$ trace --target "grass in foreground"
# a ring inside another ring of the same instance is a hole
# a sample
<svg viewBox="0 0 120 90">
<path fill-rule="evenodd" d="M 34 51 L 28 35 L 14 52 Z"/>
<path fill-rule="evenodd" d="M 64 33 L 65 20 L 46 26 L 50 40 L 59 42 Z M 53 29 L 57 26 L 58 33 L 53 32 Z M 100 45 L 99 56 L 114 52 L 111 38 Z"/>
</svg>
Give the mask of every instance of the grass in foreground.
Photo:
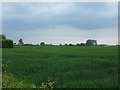
<svg viewBox="0 0 120 90">
<path fill-rule="evenodd" d="M 118 87 L 118 52 L 117 47 L 98 47 L 100 46 L 93 47 L 69 46 L 42 46 L 44 47 L 38 46 L 17 46 L 19 47 L 3 49 L 3 63 L 7 61 L 11 62 L 8 66 L 8 72 L 12 73 L 19 80 L 21 80 L 27 83 L 33 83 L 38 86 L 43 82 L 47 81 L 47 77 L 52 77 L 57 79 L 57 85 L 54 87 L 67 88 L 97 88 L 101 87 L 104 88 L 109 88 Z"/>
</svg>

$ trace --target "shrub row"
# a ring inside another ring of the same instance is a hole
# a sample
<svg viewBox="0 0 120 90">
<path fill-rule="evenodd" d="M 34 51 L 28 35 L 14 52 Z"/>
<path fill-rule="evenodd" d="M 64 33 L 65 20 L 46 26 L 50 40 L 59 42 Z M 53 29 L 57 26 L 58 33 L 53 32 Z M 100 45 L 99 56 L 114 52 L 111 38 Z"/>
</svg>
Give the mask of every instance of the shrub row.
<svg viewBox="0 0 120 90">
<path fill-rule="evenodd" d="M 13 41 L 9 39 L 3 39 L 1 40 L 0 41 L 0 47 L 5 48 L 13 48 Z"/>
</svg>

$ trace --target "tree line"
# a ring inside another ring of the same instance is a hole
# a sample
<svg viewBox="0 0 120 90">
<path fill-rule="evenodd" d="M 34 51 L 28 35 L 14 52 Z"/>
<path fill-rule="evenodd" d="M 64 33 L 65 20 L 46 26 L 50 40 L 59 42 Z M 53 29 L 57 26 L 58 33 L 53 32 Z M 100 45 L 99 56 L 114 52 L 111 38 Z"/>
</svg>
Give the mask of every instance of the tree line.
<svg viewBox="0 0 120 90">
<path fill-rule="evenodd" d="M 0 44 L 0 47 L 5 48 L 13 48 L 13 46 L 54 46 L 51 44 L 47 44 L 44 42 L 40 42 L 40 44 L 32 45 L 34 44 L 24 44 L 23 39 L 22 38 L 18 40 L 18 45 L 17 43 L 13 43 L 13 40 L 9 39 L 7 39 L 5 35 L 0 35 L 0 42 L 3 44 Z M 61 46 L 106 46 L 106 44 L 97 44 L 97 40 L 88 39 L 86 42 L 87 43 L 80 43 L 74 44 L 70 43 L 70 44 L 65 43 L 64 45 L 60 44 L 58 45 Z"/>
<path fill-rule="evenodd" d="M 79 43 L 75 44 L 69 43 L 71 44 L 64 43 L 66 44 L 61 44 L 61 43 L 58 45 L 56 46 L 106 46 L 106 44 L 97 44 L 97 40 L 88 39 L 86 42 L 87 43 Z M 51 44 L 47 44 L 44 42 L 40 42 L 42 43 L 34 45 L 32 44 L 24 44 L 23 39 L 20 39 L 18 44 L 14 43 L 14 45 L 20 46 L 18 45 L 27 46 L 54 46 Z"/>
</svg>

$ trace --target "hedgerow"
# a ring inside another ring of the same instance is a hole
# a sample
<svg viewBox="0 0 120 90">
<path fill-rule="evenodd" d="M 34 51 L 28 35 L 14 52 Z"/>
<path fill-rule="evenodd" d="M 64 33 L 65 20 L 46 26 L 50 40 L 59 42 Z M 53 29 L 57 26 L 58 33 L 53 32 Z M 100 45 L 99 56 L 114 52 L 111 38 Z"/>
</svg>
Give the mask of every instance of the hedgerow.
<svg viewBox="0 0 120 90">
<path fill-rule="evenodd" d="M 13 48 L 13 41 L 9 39 L 4 39 L 0 40 L 0 41 L 2 44 L 2 48 Z"/>
</svg>

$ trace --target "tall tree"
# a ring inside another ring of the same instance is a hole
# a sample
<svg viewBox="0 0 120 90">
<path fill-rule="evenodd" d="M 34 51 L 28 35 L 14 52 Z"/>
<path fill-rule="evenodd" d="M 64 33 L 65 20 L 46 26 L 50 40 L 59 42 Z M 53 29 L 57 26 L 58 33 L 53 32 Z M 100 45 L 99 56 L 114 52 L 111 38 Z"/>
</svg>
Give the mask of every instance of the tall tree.
<svg viewBox="0 0 120 90">
<path fill-rule="evenodd" d="M 18 45 L 24 45 L 24 44 L 22 37 L 19 41 Z"/>
<path fill-rule="evenodd" d="M 68 46 L 67 42 L 66 44 L 65 42 L 65 46 Z"/>
<path fill-rule="evenodd" d="M 93 46 L 97 45 L 97 41 L 95 40 L 88 39 L 86 42 L 86 46 Z"/>
<path fill-rule="evenodd" d="M 0 35 L 0 39 L 6 39 L 6 36 L 4 35 Z"/>
<path fill-rule="evenodd" d="M 43 46 L 45 45 L 45 42 L 41 42 L 40 45 Z"/>
</svg>

